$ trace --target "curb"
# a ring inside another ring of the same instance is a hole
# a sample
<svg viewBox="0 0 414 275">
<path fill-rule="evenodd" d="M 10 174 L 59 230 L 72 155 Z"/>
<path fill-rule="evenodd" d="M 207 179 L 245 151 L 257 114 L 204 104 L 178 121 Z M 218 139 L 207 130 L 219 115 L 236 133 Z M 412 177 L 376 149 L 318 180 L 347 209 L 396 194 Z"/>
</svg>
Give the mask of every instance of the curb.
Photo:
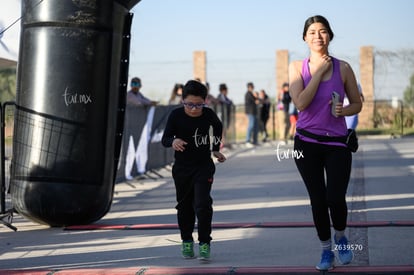
<svg viewBox="0 0 414 275">
<path fill-rule="evenodd" d="M 409 274 L 413 274 L 414 270 L 414 266 L 366 266 L 362 267 L 356 266 L 342 267 L 337 267 L 327 272 L 317 270 L 313 267 L 297 267 L 270 266 L 266 267 L 205 267 L 193 268 L 165 267 L 143 267 L 96 269 L 78 269 L 56 270 L 0 270 L 0 275 L 69 275 L 96 275 L 101 274 L 124 275 L 186 275 L 209 274 L 221 274 L 225 275 L 232 274 L 323 274 L 327 273 L 350 274 L 375 274 L 379 275 L 386 274 L 401 274 L 405 273 Z"/>
</svg>

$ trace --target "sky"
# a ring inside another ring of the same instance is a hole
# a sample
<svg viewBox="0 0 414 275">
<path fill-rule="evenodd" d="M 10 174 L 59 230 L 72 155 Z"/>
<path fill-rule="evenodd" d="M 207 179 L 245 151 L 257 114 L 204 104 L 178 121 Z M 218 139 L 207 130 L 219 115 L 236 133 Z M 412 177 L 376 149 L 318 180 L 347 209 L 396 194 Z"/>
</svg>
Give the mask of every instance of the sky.
<svg viewBox="0 0 414 275">
<path fill-rule="evenodd" d="M 308 17 L 318 14 L 325 16 L 329 20 L 335 36 L 330 45 L 330 54 L 351 64 L 357 77 L 359 76 L 359 51 L 361 46 L 373 46 L 376 54 L 375 95 L 377 99 L 390 99 L 394 96 L 401 98 L 403 91 L 409 84 L 409 76 L 414 73 L 414 34 L 412 18 L 414 14 L 414 1 L 408 0 L 284 0 L 141 0 L 131 11 L 133 15 L 129 77 L 139 76 L 143 83 L 142 93 L 153 99 L 166 102 L 175 83 L 184 83 L 193 77 L 192 55 L 195 50 L 204 50 L 207 54 L 207 78 L 213 95 L 217 95 L 219 83 L 226 83 L 229 88 L 229 96 L 237 103 L 242 103 L 247 82 L 254 82 L 256 89 L 265 89 L 268 94 L 274 97 L 278 89 L 275 82 L 275 58 L 277 50 L 289 50 L 289 60 L 304 59 L 308 54 L 308 48 L 302 39 L 303 25 Z M 7 26 L 19 18 L 19 0 L 2 0 L 6 3 L 0 10 L 0 26 Z M 12 50 L 18 53 L 19 22 L 3 34 L 2 41 Z M 397 53 L 392 62 L 386 58 L 391 53 Z M 0 44 L 0 56 L 4 55 L 4 49 Z M 411 62 L 404 62 L 408 53 L 410 57 Z"/>
<path fill-rule="evenodd" d="M 272 97 L 277 91 L 275 80 L 275 55 L 277 50 L 287 49 L 292 60 L 305 58 L 308 54 L 308 48 L 302 39 L 303 25 L 308 17 L 318 14 L 323 15 L 329 20 L 335 36 L 330 45 L 330 54 L 350 63 L 358 77 L 359 73 L 359 51 L 361 46 L 374 46 L 374 51 L 400 51 L 414 48 L 414 24 L 412 20 L 414 13 L 414 1 L 406 0 L 349 0 L 345 1 L 329 0 L 253 0 L 143 0 L 131 10 L 134 14 L 132 30 L 130 76 L 140 76 L 143 82 L 143 92 L 157 99 L 168 97 L 175 82 L 184 83 L 192 77 L 192 53 L 196 50 L 205 50 L 207 54 L 207 80 L 210 84 L 212 95 L 218 95 L 218 85 L 223 82 L 229 86 L 229 96 L 238 103 L 242 102 L 247 82 L 251 81 L 255 83 L 256 89 L 265 89 Z M 395 79 L 389 69 L 378 68 L 384 75 L 374 81 L 378 91 L 377 98 L 389 99 L 393 96 L 402 97 L 402 92 L 408 84 L 408 77 L 414 70 L 407 69 L 395 84 L 390 85 L 390 78 Z M 409 67 L 414 69 L 414 63 Z"/>
<path fill-rule="evenodd" d="M 17 60 L 18 54 L 20 27 L 19 20 L 17 24 L 13 24 L 19 19 L 21 14 L 20 9 L 20 0 L 3 0 L 2 5 L 0 9 L 0 57 L 10 60 Z M 4 29 L 7 29 L 3 32 L 3 31 Z M 4 3 L 7 1 L 7 4 Z"/>
</svg>

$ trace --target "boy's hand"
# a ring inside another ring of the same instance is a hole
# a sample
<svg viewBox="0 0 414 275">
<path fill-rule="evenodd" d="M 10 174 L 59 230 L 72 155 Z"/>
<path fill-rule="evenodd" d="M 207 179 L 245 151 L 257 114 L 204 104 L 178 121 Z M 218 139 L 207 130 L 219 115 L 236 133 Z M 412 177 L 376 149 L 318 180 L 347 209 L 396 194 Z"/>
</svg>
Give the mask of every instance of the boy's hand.
<svg viewBox="0 0 414 275">
<path fill-rule="evenodd" d="M 172 148 L 177 151 L 181 151 L 181 152 L 185 150 L 185 145 L 188 143 L 183 140 L 179 138 L 177 138 L 173 140 L 172 144 Z"/>
<path fill-rule="evenodd" d="M 213 155 L 216 157 L 219 162 L 223 162 L 227 159 L 226 158 L 221 152 L 217 151 L 213 151 Z"/>
</svg>

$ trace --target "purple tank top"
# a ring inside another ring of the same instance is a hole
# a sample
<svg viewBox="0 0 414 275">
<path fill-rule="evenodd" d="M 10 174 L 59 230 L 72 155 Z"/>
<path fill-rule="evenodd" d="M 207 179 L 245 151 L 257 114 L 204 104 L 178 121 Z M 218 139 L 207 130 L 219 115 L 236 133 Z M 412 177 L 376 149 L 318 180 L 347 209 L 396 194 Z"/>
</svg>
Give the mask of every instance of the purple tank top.
<svg viewBox="0 0 414 275">
<path fill-rule="evenodd" d="M 329 103 L 333 91 L 337 92 L 340 96 L 340 101 L 344 101 L 345 92 L 344 85 L 341 77 L 340 68 L 340 62 L 337 58 L 332 58 L 333 62 L 333 72 L 331 78 L 328 80 L 320 82 L 318 89 L 312 101 L 305 110 L 301 111 L 298 115 L 297 128 L 300 128 L 317 135 L 339 136 L 343 136 L 347 134 L 347 128 L 344 116 L 335 117 L 331 113 L 331 106 Z M 309 57 L 302 62 L 302 76 L 304 83 L 304 88 L 308 85 L 312 77 L 309 70 Z M 336 142 L 319 142 L 311 138 L 305 137 L 299 134 L 296 134 L 304 141 L 345 147 L 344 144 Z"/>
</svg>

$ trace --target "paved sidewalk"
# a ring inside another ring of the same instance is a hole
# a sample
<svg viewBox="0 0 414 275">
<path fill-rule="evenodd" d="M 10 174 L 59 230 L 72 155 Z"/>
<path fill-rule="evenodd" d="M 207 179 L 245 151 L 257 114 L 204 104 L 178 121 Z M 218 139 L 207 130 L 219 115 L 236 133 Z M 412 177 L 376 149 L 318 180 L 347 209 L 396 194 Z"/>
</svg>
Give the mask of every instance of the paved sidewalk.
<svg viewBox="0 0 414 275">
<path fill-rule="evenodd" d="M 320 257 L 320 247 L 312 221 L 308 197 L 292 158 L 292 146 L 272 142 L 254 148 L 238 147 L 227 153 L 227 162 L 218 164 L 213 189 L 214 205 L 212 255 L 212 261 L 208 264 L 202 264 L 197 260 L 185 260 L 181 258 L 179 248 L 180 241 L 175 216 L 175 193 L 169 167 L 157 171 L 163 178 L 137 180 L 118 184 L 111 211 L 101 220 L 92 225 L 66 228 L 51 228 L 33 223 L 16 214 L 13 223 L 18 229 L 16 233 L 4 226 L 0 226 L 0 274 L 214 274 L 318 274 L 314 267 Z M 349 225 L 347 232 L 355 249 L 355 260 L 350 266 L 338 266 L 331 272 L 353 274 L 414 274 L 414 187 L 412 178 L 414 174 L 414 138 L 396 139 L 362 139 L 358 153 L 354 154 L 352 178 L 348 191 Z"/>
</svg>

